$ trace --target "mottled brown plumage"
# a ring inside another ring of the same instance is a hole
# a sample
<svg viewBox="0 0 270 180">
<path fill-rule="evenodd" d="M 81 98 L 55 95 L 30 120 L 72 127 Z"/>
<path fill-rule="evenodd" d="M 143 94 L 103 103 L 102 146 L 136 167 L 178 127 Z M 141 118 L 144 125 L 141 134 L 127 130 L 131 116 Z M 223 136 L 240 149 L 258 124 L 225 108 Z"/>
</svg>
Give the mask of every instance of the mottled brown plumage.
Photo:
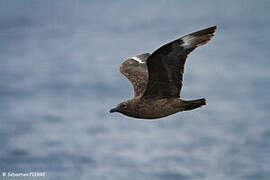
<svg viewBox="0 0 270 180">
<path fill-rule="evenodd" d="M 134 96 L 136 97 L 142 95 L 144 91 L 146 88 L 148 80 L 148 72 L 146 62 L 147 58 L 151 55 L 148 53 L 144 54 L 142 54 L 131 58 L 122 63 L 120 67 L 120 72 L 128 78 L 131 82 L 133 86 L 134 90 Z M 139 62 L 135 59 L 139 59 L 142 63 Z"/>
<path fill-rule="evenodd" d="M 192 110 L 206 104 L 206 99 L 202 99 L 187 101 L 180 99 L 180 94 L 183 83 L 183 79 L 184 67 L 187 55 L 197 47 L 206 44 L 214 35 L 217 26 L 213 26 L 184 36 L 161 47 L 155 51 L 151 55 L 148 53 L 139 55 L 131 58 L 122 63 L 120 69 L 121 73 L 125 75 L 132 83 L 134 90 L 134 98 L 121 103 L 109 112 L 119 112 L 128 116 L 146 119 L 152 119 L 164 117 L 181 111 Z"/>
</svg>

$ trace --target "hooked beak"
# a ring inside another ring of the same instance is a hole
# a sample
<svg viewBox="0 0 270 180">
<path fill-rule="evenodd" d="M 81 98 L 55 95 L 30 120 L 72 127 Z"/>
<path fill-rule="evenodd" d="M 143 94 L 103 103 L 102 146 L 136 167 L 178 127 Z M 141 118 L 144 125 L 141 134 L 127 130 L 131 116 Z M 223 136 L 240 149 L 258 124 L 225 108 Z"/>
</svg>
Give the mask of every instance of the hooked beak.
<svg viewBox="0 0 270 180">
<path fill-rule="evenodd" d="M 114 108 L 110 110 L 110 113 L 117 112 L 118 112 L 118 109 L 116 108 Z"/>
</svg>

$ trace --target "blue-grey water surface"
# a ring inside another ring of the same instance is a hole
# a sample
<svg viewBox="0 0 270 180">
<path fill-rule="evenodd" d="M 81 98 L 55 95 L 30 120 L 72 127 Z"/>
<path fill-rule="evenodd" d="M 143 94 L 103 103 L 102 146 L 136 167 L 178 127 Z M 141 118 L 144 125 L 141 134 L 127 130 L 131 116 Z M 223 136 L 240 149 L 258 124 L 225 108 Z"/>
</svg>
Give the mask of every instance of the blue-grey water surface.
<svg viewBox="0 0 270 180">
<path fill-rule="evenodd" d="M 1 176 L 3 172 L 25 173 L 30 172 L 45 172 L 47 176 L 31 178 L 38 180 L 174 180 L 270 180 L 270 174 L 270 38 L 270 0 L 253 1 L 249 0 L 237 1 L 195 1 L 160 0 L 144 1 L 110 1 L 50 0 L 46 1 L 28 0 L 1 0 L 0 5 L 0 172 L 0 179 L 32 179 L 30 178 L 5 178 Z M 109 114 L 109 109 L 120 102 L 133 96 L 132 86 L 125 77 L 120 74 L 119 69 L 120 63 L 126 59 L 135 55 L 153 51 L 160 46 L 185 34 L 212 25 L 218 25 L 216 35 L 208 44 L 197 49 L 189 56 L 186 65 L 182 97 L 186 99 L 207 98 L 208 105 L 190 112 L 178 113 L 158 121 L 141 121 L 118 114 Z"/>
</svg>

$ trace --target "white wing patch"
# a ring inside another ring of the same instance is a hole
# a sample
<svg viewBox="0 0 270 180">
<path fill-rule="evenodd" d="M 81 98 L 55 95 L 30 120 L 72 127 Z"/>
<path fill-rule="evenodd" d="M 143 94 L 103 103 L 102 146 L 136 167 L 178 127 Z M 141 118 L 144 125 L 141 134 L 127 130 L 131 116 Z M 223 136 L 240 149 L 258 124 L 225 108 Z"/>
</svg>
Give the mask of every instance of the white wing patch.
<svg viewBox="0 0 270 180">
<path fill-rule="evenodd" d="M 135 57 L 130 58 L 133 59 L 137 61 L 137 62 L 142 64 L 146 62 L 143 62 L 142 60 L 135 56 Z"/>
<path fill-rule="evenodd" d="M 193 36 L 187 35 L 188 36 L 184 36 L 182 39 L 184 43 L 183 42 L 182 46 L 188 46 L 192 45 L 194 37 Z"/>
</svg>

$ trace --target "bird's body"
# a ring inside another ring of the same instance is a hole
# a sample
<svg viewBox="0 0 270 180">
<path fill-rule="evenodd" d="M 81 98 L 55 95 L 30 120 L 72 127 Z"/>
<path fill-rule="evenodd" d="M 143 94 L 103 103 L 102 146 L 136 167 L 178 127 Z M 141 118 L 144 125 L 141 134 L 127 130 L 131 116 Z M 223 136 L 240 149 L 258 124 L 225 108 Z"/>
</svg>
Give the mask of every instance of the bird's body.
<svg viewBox="0 0 270 180">
<path fill-rule="evenodd" d="M 188 109 L 190 109 L 188 110 L 194 109 L 206 104 L 206 103 L 205 99 L 195 100 L 191 101 L 187 101 L 177 98 L 171 98 L 151 99 L 145 99 L 140 97 L 136 97 L 127 101 L 130 111 L 122 113 L 126 115 L 137 118 L 148 119 L 155 119 L 165 117 L 178 112 L 184 111 Z"/>
<path fill-rule="evenodd" d="M 207 43 L 213 36 L 216 26 L 208 28 L 187 35 L 161 47 L 151 54 L 148 53 L 139 55 L 131 58 L 122 63 L 120 69 L 121 73 L 125 75 L 132 83 L 134 90 L 134 98 L 121 103 L 109 112 L 119 112 L 125 115 L 137 118 L 150 119 L 162 118 L 181 111 L 191 110 L 202 106 L 206 104 L 206 100 L 204 98 L 195 100 L 188 101 L 180 99 L 180 93 L 182 86 L 184 67 L 185 62 L 188 54 L 197 47 Z"/>
<path fill-rule="evenodd" d="M 130 108 L 136 110 L 131 113 L 133 114 L 125 114 L 136 118 L 153 119 L 164 117 L 175 113 L 182 110 L 181 109 L 180 104 L 181 104 L 180 99 L 172 98 L 152 99 L 145 99 L 140 97 L 135 98 L 127 101 L 132 108 Z"/>
</svg>

